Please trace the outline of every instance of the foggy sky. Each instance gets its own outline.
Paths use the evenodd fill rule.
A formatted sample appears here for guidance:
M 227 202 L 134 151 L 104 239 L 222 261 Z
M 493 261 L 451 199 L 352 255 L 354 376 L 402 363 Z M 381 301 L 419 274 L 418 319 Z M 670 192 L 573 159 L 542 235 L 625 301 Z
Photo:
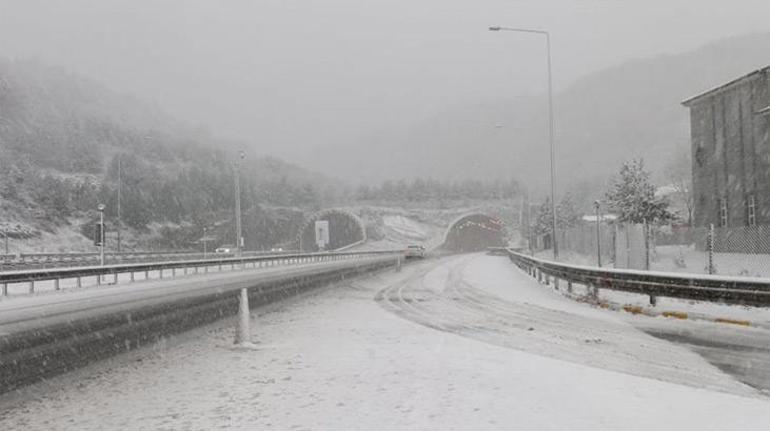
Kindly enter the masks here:
M 549 29 L 553 39 L 554 80 L 558 91 L 583 74 L 634 58 L 685 51 L 723 37 L 770 29 L 768 0 L 593 0 L 227 0 L 59 0 L 0 0 L 0 56 L 38 59 L 94 78 L 110 88 L 155 103 L 180 120 L 205 127 L 216 135 L 245 141 L 250 151 L 275 154 L 292 160 L 309 148 L 335 144 L 376 129 L 408 124 L 456 105 L 525 94 L 541 94 L 545 89 L 545 62 L 543 41 L 535 36 L 487 32 L 489 24 Z

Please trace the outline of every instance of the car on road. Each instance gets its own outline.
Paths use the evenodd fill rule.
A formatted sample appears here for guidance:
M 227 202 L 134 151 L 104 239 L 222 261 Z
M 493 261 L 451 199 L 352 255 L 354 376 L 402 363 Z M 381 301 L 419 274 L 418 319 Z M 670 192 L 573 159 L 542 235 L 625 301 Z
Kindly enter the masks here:
M 405 252 L 405 258 L 424 258 L 426 255 L 426 250 L 424 246 L 415 244 L 416 245 L 408 245 Z
M 221 253 L 223 254 L 234 253 L 235 249 L 235 245 L 231 245 L 229 244 L 227 245 L 222 245 L 216 249 L 215 248 L 215 253 Z

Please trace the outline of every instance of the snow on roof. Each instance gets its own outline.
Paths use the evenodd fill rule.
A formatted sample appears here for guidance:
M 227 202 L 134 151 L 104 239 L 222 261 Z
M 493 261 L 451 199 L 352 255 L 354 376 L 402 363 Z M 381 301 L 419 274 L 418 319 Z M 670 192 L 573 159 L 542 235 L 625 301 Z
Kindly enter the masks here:
M 661 197 L 662 196 L 667 196 L 677 192 L 678 188 L 671 184 L 667 185 L 666 185 L 658 187 L 655 192 L 655 196 Z

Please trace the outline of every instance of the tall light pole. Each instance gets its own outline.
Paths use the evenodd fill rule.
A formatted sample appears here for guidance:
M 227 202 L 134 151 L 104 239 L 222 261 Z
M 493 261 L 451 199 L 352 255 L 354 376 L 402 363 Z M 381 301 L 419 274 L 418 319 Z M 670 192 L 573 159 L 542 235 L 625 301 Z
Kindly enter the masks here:
M 250 308 L 247 288 L 242 288 L 239 293 L 239 300 L 238 323 L 235 336 L 235 344 L 242 348 L 255 348 L 254 344 L 251 342 L 250 327 Z M 240 188 L 240 171 L 241 163 L 245 156 L 244 151 L 239 151 L 239 156 L 236 160 L 234 166 L 236 229 L 236 253 L 239 258 L 242 254 L 242 249 L 243 243 L 241 221 Z
M 490 26 L 489 31 L 505 31 L 543 35 L 546 39 L 547 57 L 548 89 L 549 131 L 550 163 L 550 182 L 552 221 L 552 233 L 553 253 L 554 259 L 558 259 L 558 251 L 556 223 L 555 186 L 554 182 L 555 174 L 554 130 L 553 111 L 552 76 L 551 48 L 549 32 L 542 30 L 529 29 L 494 26 Z
M 100 215 L 100 227 L 99 225 L 100 232 L 99 237 L 100 235 L 100 266 L 104 266 L 105 262 L 105 239 L 104 212 L 106 207 L 104 204 L 100 204 L 96 207 Z
M 121 199 L 122 177 L 121 156 L 119 153 L 118 158 L 118 172 L 117 195 L 117 252 L 120 253 L 121 251 L 121 226 L 122 222 L 121 217 Z
M 241 216 L 240 170 L 242 160 L 245 158 L 245 152 L 239 150 L 239 157 L 235 160 L 234 173 L 235 199 L 236 245 L 236 252 L 238 257 L 242 256 L 243 239 L 242 235 Z

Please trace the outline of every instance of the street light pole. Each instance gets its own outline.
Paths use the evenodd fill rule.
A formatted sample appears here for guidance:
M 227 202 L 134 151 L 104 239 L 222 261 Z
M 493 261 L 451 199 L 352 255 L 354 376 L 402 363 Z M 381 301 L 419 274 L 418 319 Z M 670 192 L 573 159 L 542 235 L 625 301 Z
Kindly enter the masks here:
M 241 348 L 252 349 L 256 347 L 251 341 L 250 328 L 250 310 L 248 292 L 248 288 L 241 288 L 239 294 L 239 301 L 238 322 L 235 337 L 235 344 Z M 235 200 L 236 222 L 236 252 L 238 257 L 242 257 L 242 248 L 243 242 L 242 237 L 241 214 L 240 191 L 240 169 L 241 163 L 245 156 L 244 151 L 239 151 L 239 157 L 236 159 L 234 168 L 235 184 Z
M 120 253 L 121 251 L 121 226 L 122 222 L 121 217 L 121 199 L 122 177 L 121 156 L 119 153 L 118 158 L 118 173 L 117 196 L 117 252 Z
M 235 200 L 236 244 L 236 253 L 239 258 L 242 254 L 242 248 L 243 244 L 241 220 L 240 172 L 241 162 L 245 156 L 244 152 L 240 150 L 239 157 L 235 163 L 234 176 L 235 196 Z
M 104 204 L 98 204 L 97 208 L 100 214 L 100 266 L 104 266 L 105 262 L 105 236 L 104 215 L 104 211 L 106 207 Z
M 541 30 L 527 29 L 496 26 L 490 26 L 489 31 L 507 31 L 542 35 L 546 37 L 547 57 L 548 89 L 549 133 L 550 161 L 550 186 L 552 219 L 552 232 L 553 254 L 555 260 L 558 259 L 558 241 L 557 243 L 555 192 L 555 161 L 554 138 L 553 103 L 552 78 L 551 44 L 549 32 Z

